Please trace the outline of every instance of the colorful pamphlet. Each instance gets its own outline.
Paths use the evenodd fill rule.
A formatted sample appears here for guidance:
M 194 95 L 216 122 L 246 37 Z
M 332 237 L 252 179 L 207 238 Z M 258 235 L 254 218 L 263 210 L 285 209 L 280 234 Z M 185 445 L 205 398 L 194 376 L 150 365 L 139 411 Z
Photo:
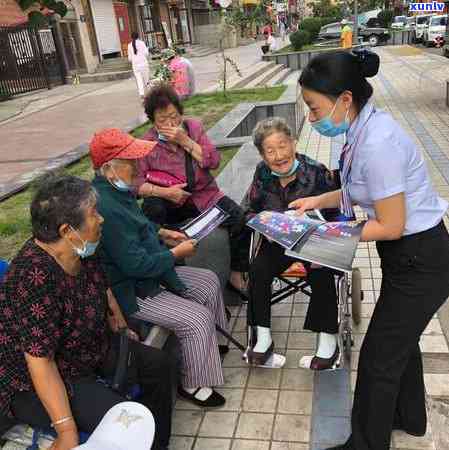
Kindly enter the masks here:
M 285 254 L 290 257 L 346 272 L 352 272 L 352 265 L 364 223 L 355 221 L 337 222 L 324 222 L 319 211 L 299 216 L 292 212 L 282 213 L 264 211 L 249 221 L 247 225 L 264 235 L 268 239 L 277 242 L 286 249 Z

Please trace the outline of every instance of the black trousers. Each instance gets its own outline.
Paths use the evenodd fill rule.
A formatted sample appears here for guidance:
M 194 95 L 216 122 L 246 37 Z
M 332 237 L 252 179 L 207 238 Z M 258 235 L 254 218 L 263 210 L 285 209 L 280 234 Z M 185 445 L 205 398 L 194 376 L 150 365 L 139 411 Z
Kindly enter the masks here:
M 273 279 L 283 273 L 296 260 L 284 255 L 285 249 L 276 243 L 271 243 L 263 238 L 261 246 L 255 259 L 252 263 L 249 270 L 249 284 L 248 325 L 257 325 L 270 328 L 271 320 L 271 307 L 270 302 L 272 290 L 271 290 Z M 324 268 L 308 270 L 308 279 L 312 293 L 304 325 L 304 329 L 316 332 L 323 332 L 334 334 L 338 332 L 337 294 L 333 272 Z M 310 268 L 310 264 L 305 264 L 306 268 Z
M 433 316 L 449 295 L 449 237 L 443 223 L 429 230 L 394 241 L 377 242 L 377 247 L 380 257 L 383 277 L 380 294 L 366 335 L 361 349 L 352 416 L 352 435 L 350 440 L 355 450 L 389 450 L 393 423 L 399 423 L 401 429 L 415 433 L 424 433 L 427 428 L 423 371 L 419 341 L 421 335 Z
M 224 196 L 216 204 L 230 215 L 222 225 L 224 227 L 228 229 L 230 240 L 231 266 L 231 270 L 239 272 L 248 272 L 248 257 L 250 238 L 250 232 L 245 226 L 245 218 L 243 210 L 238 204 L 228 197 Z M 170 201 L 156 197 L 150 197 L 143 200 L 142 209 L 147 218 L 153 222 L 163 226 L 166 225 L 170 227 L 177 226 L 198 216 L 200 212 L 193 204 L 187 203 L 179 207 Z
M 163 351 L 130 340 L 131 364 L 128 377 L 131 383 L 138 382 L 143 392 L 138 401 L 150 409 L 154 417 L 156 426 L 156 433 L 153 448 L 155 450 L 168 448 L 171 431 L 171 421 L 173 400 L 172 395 L 176 375 L 175 365 Z M 71 409 L 79 430 L 88 433 L 92 433 L 107 411 L 115 405 L 127 400 L 121 395 L 99 382 L 93 376 L 74 381 L 69 387 L 73 393 L 70 399 Z M 40 428 L 49 428 L 51 421 L 44 407 L 35 392 L 19 392 L 14 396 L 11 406 L 15 419 L 19 422 Z M 0 417 L 0 431 L 4 432 L 15 423 L 6 417 Z M 109 372 L 113 367 L 105 367 L 104 372 Z

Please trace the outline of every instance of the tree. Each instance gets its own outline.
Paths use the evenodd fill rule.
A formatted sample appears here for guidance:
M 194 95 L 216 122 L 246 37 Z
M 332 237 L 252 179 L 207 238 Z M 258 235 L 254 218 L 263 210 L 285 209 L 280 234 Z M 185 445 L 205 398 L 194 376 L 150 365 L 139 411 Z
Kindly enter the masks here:
M 329 0 L 319 0 L 319 1 L 311 3 L 307 6 L 312 7 L 314 17 L 341 17 L 341 6 L 337 5 Z
M 63 1 L 51 0 L 18 0 L 19 5 L 23 11 L 28 12 L 28 19 L 31 26 L 39 27 L 47 25 L 50 18 L 56 14 L 62 17 L 64 17 L 67 12 L 67 7 Z

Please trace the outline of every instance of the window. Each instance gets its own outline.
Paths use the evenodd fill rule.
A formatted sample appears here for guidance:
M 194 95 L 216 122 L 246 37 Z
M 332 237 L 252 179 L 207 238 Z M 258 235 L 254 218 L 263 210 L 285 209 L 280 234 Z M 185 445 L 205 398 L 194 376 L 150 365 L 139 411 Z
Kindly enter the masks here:
M 433 26 L 446 26 L 447 21 L 447 17 L 443 17 L 432 17 L 430 25 Z
M 426 24 L 428 23 L 429 19 L 429 17 L 418 17 L 417 20 L 417 24 L 421 25 Z

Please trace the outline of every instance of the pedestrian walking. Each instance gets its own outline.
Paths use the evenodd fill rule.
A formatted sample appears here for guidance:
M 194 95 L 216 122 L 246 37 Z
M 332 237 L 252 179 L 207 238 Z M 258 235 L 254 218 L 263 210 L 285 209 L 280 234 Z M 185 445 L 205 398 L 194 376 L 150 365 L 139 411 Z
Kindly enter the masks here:
M 340 37 L 341 43 L 341 47 L 347 49 L 347 48 L 351 48 L 352 46 L 353 35 L 351 27 L 349 26 L 349 22 L 345 19 L 344 18 L 341 22 L 341 39 Z
M 145 90 L 148 84 L 150 77 L 150 71 L 148 59 L 149 57 L 149 51 L 145 43 L 139 39 L 139 36 L 137 32 L 133 32 L 131 36 L 132 40 L 128 46 L 128 59 L 131 63 L 137 86 L 139 97 L 143 100 L 145 96 Z

